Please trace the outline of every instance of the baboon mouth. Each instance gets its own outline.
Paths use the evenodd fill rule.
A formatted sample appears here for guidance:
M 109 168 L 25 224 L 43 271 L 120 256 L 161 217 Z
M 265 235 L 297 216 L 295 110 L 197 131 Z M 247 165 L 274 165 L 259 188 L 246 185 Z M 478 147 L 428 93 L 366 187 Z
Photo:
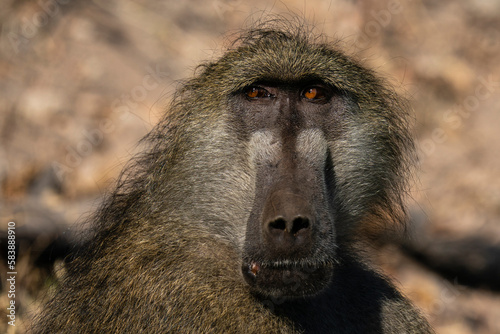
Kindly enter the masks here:
M 268 262 L 250 261 L 242 264 L 242 271 L 246 282 L 258 293 L 269 296 L 280 297 L 302 297 L 316 294 L 325 288 L 330 282 L 333 272 L 333 263 L 327 262 L 304 263 L 287 261 Z

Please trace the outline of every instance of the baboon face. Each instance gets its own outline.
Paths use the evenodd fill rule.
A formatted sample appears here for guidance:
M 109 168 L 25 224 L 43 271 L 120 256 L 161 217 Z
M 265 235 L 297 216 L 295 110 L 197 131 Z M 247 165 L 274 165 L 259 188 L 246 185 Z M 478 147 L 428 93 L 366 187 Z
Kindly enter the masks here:
M 335 217 L 333 203 L 335 188 L 330 152 L 328 146 L 327 137 L 334 132 L 332 128 L 345 106 L 344 99 L 335 88 L 319 80 L 308 80 L 290 83 L 268 82 L 257 82 L 241 90 L 237 96 L 241 126 L 248 135 L 250 163 L 255 167 L 255 199 L 247 225 L 242 268 L 246 281 L 260 293 L 276 296 L 294 296 L 314 293 L 326 286 L 330 281 L 335 254 Z
M 296 297 L 318 294 L 329 285 L 344 247 L 354 236 L 355 226 L 361 222 L 382 217 L 387 221 L 399 220 L 401 184 L 405 173 L 405 152 L 412 143 L 406 129 L 405 114 L 391 90 L 387 90 L 373 73 L 330 46 L 309 41 L 307 36 L 257 29 L 246 36 L 239 47 L 229 51 L 218 61 L 205 65 L 202 73 L 184 86 L 174 108 L 180 108 L 166 126 L 176 139 L 173 144 L 187 140 L 178 150 L 169 149 L 170 158 L 181 159 L 179 164 L 160 169 L 174 176 L 184 175 L 188 178 L 164 191 L 171 198 L 179 199 L 171 213 L 190 214 L 181 221 L 201 221 L 203 228 L 211 228 L 211 233 L 236 245 L 244 280 L 254 291 L 265 296 Z

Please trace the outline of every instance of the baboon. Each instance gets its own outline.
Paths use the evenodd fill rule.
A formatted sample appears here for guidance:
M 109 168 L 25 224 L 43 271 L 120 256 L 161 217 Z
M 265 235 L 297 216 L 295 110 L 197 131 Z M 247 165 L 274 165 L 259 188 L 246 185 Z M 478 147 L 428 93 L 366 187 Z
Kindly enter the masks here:
M 330 43 L 325 42 L 306 29 L 268 23 L 245 32 L 218 60 L 201 65 L 194 77 L 179 88 L 164 118 L 145 139 L 148 149 L 126 168 L 116 187 L 95 215 L 92 235 L 67 265 L 67 272 L 54 297 L 43 309 L 33 329 L 35 333 L 372 333 L 431 333 L 432 329 L 410 302 L 383 276 L 366 264 L 360 251 L 358 234 L 363 224 L 393 224 L 404 220 L 405 212 L 402 196 L 406 191 L 413 153 L 413 143 L 408 126 L 408 108 L 381 79 Z

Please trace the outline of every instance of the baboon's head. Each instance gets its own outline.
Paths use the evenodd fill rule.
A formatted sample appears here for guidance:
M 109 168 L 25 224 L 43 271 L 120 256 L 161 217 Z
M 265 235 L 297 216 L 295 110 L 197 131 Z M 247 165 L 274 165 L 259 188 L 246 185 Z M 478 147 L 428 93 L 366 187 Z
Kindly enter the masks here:
M 208 233 L 235 245 L 241 260 L 242 279 L 258 293 L 268 296 L 293 297 L 317 294 L 331 283 L 335 265 L 344 249 L 356 235 L 356 226 L 365 221 L 400 220 L 403 212 L 400 195 L 406 169 L 405 154 L 412 145 L 406 129 L 405 114 L 395 97 L 370 71 L 329 45 L 314 42 L 305 32 L 278 31 L 264 28 L 251 31 L 240 40 L 239 44 L 217 61 L 203 66 L 198 76 L 186 83 L 173 103 L 172 110 L 156 134 L 170 145 L 162 154 L 166 162 L 161 164 L 162 190 L 165 198 L 181 198 L 170 202 L 170 214 L 186 224 L 195 233 Z

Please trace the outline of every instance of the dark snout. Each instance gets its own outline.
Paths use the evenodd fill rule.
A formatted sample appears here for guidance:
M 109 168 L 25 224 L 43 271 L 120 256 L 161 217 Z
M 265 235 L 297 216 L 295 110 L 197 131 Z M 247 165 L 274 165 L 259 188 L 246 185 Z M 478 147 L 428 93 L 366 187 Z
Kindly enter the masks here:
M 328 156 L 325 145 L 323 151 L 316 146 L 309 148 L 300 147 L 300 140 L 296 140 L 297 144 L 286 146 L 275 152 L 281 154 L 276 161 L 272 161 L 273 147 L 269 147 L 265 154 L 270 161 L 259 162 L 257 171 L 255 201 L 248 221 L 243 254 L 242 269 L 246 282 L 260 293 L 267 295 L 289 297 L 315 294 L 327 285 L 332 275 L 333 265 L 335 261 L 335 239 L 334 214 L 330 204 L 333 185 L 328 183 L 332 178 L 325 176 L 328 172 L 326 160 Z M 302 140 L 307 144 L 319 142 L 320 136 Z

